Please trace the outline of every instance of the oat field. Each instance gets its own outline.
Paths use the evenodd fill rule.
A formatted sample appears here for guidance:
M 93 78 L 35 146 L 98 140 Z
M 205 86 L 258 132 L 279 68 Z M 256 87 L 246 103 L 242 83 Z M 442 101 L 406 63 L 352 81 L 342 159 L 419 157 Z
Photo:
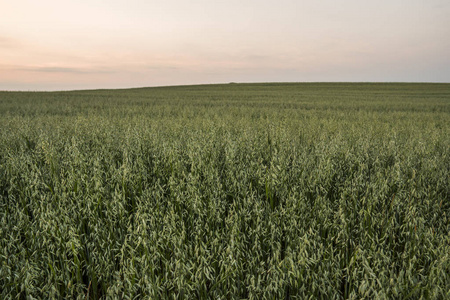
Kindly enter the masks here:
M 268 83 L 185 86 L 134 89 L 55 92 L 0 92 L 0 299 L 376 299 L 450 299 L 450 84 L 338 83 L 272 84 Z

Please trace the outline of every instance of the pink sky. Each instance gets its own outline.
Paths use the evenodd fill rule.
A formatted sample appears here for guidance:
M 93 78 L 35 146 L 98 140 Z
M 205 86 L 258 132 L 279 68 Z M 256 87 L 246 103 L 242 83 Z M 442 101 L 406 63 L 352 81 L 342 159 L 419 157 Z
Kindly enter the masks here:
M 450 82 L 450 1 L 444 0 L 337 1 L 325 0 L 318 1 L 268 0 L 227 1 L 173 0 L 158 1 L 140 0 L 80 0 L 76 1 L 58 0 L 16 0 L 0 2 L 0 90 L 49 90 L 99 88 L 108 88 L 226 82 L 319 81 L 395 81 Z

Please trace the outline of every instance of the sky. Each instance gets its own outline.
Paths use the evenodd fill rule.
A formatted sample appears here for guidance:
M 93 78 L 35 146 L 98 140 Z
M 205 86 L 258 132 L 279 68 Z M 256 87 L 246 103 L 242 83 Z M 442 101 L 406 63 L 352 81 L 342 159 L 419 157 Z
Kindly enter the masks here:
M 450 82 L 450 0 L 319 0 L 315 1 L 291 0 L 184 0 L 38 0 L 0 0 L 0 90 L 60 90 L 133 87 L 234 82 L 308 82 L 312 81 L 391 82 Z

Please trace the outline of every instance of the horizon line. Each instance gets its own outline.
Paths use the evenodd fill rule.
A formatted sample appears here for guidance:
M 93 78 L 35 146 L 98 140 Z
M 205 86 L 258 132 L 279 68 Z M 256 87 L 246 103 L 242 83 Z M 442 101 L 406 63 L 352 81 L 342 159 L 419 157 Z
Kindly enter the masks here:
M 104 91 L 108 90 L 115 91 L 127 90 L 146 89 L 181 87 L 209 86 L 218 85 L 237 85 L 268 84 L 266 85 L 273 84 L 450 84 L 450 81 L 380 81 L 278 81 L 271 81 L 239 82 L 235 82 L 231 81 L 231 82 L 204 83 L 182 84 L 146 86 L 133 86 L 129 87 L 107 88 L 102 88 L 72 89 L 50 90 L 4 90 L 0 89 L 0 92 L 14 92 L 37 93 L 71 92 L 84 91 Z

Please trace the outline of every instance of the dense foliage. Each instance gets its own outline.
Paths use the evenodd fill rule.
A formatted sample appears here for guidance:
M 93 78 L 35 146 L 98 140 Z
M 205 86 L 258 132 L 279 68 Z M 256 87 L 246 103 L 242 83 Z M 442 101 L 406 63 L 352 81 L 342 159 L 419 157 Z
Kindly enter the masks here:
M 0 299 L 48 298 L 255 299 L 329 299 L 356 298 L 439 299 L 450 298 L 450 84 L 240 84 L 111 90 L 58 92 L 0 92 Z

